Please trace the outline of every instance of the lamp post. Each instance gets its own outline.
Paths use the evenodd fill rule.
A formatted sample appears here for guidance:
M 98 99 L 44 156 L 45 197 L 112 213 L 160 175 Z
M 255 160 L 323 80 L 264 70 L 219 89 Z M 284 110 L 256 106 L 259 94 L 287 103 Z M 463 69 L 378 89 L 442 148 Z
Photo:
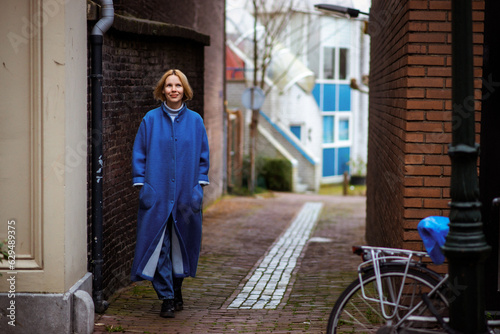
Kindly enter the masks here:
M 486 333 L 484 275 L 484 263 L 490 249 L 486 242 L 482 227 L 477 172 L 478 145 L 475 144 L 475 135 L 473 69 L 472 14 L 472 0 L 452 0 L 452 142 L 449 148 L 449 154 L 452 166 L 450 192 L 451 198 L 450 209 L 450 231 L 447 237 L 443 250 L 448 259 L 450 279 L 455 295 L 450 305 L 450 327 L 463 333 Z

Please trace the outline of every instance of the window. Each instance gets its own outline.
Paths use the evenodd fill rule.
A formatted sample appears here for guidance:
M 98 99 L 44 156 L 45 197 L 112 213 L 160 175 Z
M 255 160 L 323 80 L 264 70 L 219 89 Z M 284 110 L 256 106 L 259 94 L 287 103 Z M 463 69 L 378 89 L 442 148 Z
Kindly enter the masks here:
M 350 141 L 350 118 L 345 116 L 339 117 L 341 116 L 329 115 L 323 115 L 323 144 L 332 144 L 336 143 L 340 141 Z
M 347 79 L 348 73 L 348 62 L 349 50 L 346 48 L 340 48 L 339 51 L 339 78 L 337 79 L 343 80 Z
M 324 58 L 323 75 L 325 79 L 334 79 L 335 77 L 335 48 L 331 47 L 325 47 L 324 50 Z
M 323 79 L 332 80 L 347 80 L 349 75 L 348 71 L 349 67 L 349 49 L 345 48 L 340 48 L 325 46 L 323 49 Z
M 340 141 L 344 141 L 349 140 L 349 119 L 345 118 L 339 120 L 339 139 Z
M 323 143 L 334 143 L 334 116 L 323 116 Z
M 301 137 L 301 126 L 299 125 L 292 125 L 290 126 L 290 130 L 300 141 Z

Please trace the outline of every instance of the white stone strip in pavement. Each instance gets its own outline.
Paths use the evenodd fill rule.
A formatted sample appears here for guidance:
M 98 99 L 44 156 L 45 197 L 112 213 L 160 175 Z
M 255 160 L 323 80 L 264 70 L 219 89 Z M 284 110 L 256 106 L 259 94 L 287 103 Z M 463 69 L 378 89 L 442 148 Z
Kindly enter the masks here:
M 318 218 L 323 205 L 321 202 L 307 202 L 286 231 L 274 245 L 270 249 L 248 280 L 242 290 L 227 308 L 252 309 L 276 309 L 284 296 L 291 277 L 292 272 L 303 249 Z

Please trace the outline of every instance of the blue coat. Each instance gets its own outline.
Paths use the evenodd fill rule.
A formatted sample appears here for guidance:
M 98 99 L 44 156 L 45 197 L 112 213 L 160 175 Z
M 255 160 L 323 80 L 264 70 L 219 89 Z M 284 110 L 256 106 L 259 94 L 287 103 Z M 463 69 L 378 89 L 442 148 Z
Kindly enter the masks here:
M 153 279 L 169 215 L 173 217 L 172 250 L 172 260 L 175 277 L 195 276 L 201 246 L 203 189 L 200 183 L 208 184 L 209 156 L 208 142 L 203 120 L 200 115 L 184 106 L 173 122 L 163 105 L 150 111 L 144 116 L 135 139 L 133 148 L 132 165 L 133 184 L 144 183 L 139 194 L 139 205 L 137 227 L 137 240 L 131 275 L 133 281 Z

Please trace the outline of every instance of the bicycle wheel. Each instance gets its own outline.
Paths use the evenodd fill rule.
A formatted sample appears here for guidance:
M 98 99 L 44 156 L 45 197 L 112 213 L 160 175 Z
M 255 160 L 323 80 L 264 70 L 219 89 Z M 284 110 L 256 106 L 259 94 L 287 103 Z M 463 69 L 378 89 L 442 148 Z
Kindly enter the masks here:
M 327 329 L 327 334 L 340 333 L 411 333 L 413 328 L 420 333 L 433 333 L 439 326 L 425 304 L 416 307 L 420 301 L 423 293 L 429 293 L 438 283 L 438 279 L 418 269 L 409 268 L 405 278 L 405 265 L 387 265 L 381 267 L 381 285 L 382 295 L 378 292 L 375 273 L 372 269 L 363 274 L 361 283 L 359 278 L 352 282 L 343 292 L 335 303 L 330 316 Z M 448 306 L 446 295 L 447 287 L 442 287 L 428 298 L 442 317 L 447 316 Z

